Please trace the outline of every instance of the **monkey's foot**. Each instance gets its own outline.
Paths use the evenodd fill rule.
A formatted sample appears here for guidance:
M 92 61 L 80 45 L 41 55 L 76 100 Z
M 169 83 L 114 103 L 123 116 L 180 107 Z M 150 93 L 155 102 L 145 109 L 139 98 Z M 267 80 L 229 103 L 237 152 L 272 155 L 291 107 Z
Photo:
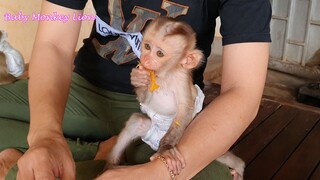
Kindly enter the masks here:
M 117 140 L 117 136 L 114 136 L 110 138 L 105 141 L 101 142 L 100 143 L 98 149 L 98 150 L 94 159 L 95 160 L 105 160 L 110 153 L 114 145 L 116 144 Z
M 112 169 L 120 164 L 120 160 L 121 161 L 119 157 L 118 159 L 118 155 L 114 155 L 112 152 L 111 154 L 109 154 L 106 160 L 107 161 L 107 165 L 109 169 Z
M 230 169 L 231 174 L 233 178 L 233 180 L 243 180 L 243 176 L 234 169 Z
M 23 154 L 19 151 L 15 149 L 7 149 L 0 152 L 0 178 L 1 180 L 4 179 L 10 169 L 16 164 L 18 160 Z

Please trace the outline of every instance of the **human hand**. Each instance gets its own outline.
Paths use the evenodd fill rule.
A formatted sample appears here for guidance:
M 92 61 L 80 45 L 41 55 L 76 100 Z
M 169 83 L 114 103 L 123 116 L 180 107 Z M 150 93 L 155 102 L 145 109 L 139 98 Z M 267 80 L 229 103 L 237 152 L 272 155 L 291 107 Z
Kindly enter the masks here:
M 62 180 L 71 180 L 75 179 L 75 164 L 73 160 L 72 155 L 64 138 L 63 135 L 58 135 L 56 134 L 51 136 L 46 135 L 47 138 L 41 138 L 33 142 L 29 149 L 19 160 L 17 164 L 19 169 L 17 176 L 17 180 L 26 179 L 53 179 L 58 176 Z
M 171 172 L 175 175 L 179 175 L 184 167 L 185 169 L 186 164 L 185 160 L 181 153 L 180 153 L 176 147 L 173 147 L 173 148 L 166 150 L 161 153 L 156 153 L 152 156 L 150 158 L 151 162 L 152 161 L 159 158 L 163 158 L 165 160 L 161 160 L 168 166 L 169 171 L 173 171 Z
M 136 88 L 145 86 L 149 85 L 150 81 L 150 76 L 149 71 L 148 71 L 140 65 L 138 68 L 133 68 L 130 75 L 131 76 L 130 81 L 131 79 L 131 83 L 135 88 L 136 86 Z

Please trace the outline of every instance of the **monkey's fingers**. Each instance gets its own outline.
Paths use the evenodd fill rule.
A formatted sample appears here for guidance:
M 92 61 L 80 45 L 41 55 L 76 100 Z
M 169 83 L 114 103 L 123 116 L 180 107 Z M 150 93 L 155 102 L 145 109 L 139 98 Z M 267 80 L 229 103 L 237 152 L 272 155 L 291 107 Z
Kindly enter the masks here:
M 137 71 L 139 70 L 132 70 L 130 80 L 131 80 L 131 84 L 135 87 L 140 87 L 147 86 L 150 82 L 150 78 L 148 73 Z
M 159 158 L 159 156 L 163 157 L 165 159 L 166 165 L 169 170 L 173 172 L 173 174 L 178 175 L 180 172 L 178 167 L 177 166 L 177 161 L 174 157 L 174 155 L 172 155 L 169 151 L 168 149 L 167 151 L 166 151 L 160 155 L 159 153 L 156 153 L 150 157 L 150 161 L 151 161 L 155 160 Z
M 141 70 L 145 70 L 145 69 L 140 63 L 139 66 L 136 67 Z
M 150 157 L 150 161 L 152 161 L 158 158 L 159 155 L 160 154 L 156 153 L 154 154 Z
M 181 168 L 180 163 L 171 153 L 170 155 L 166 154 L 168 155 L 163 155 L 163 156 L 166 160 L 168 167 L 168 169 L 172 171 L 174 175 L 179 175 L 181 171 Z
M 147 83 L 146 82 L 136 81 L 132 81 L 132 83 L 131 84 L 135 87 L 137 88 L 147 86 Z
M 177 148 L 175 147 L 170 150 L 173 151 L 174 155 L 178 158 L 181 164 L 181 167 L 182 169 L 185 168 L 186 164 L 186 162 L 184 158 Z
M 176 163 L 175 167 L 176 169 L 177 174 L 180 174 L 182 170 L 183 169 L 184 169 L 186 165 L 185 160 L 181 154 L 176 147 L 174 147 L 168 151 L 170 152 L 170 153 L 174 159 Z
M 168 165 L 169 170 L 171 170 L 175 175 L 179 175 L 182 169 L 183 169 L 182 167 L 182 163 L 179 159 L 176 154 L 178 154 L 175 152 L 179 152 L 173 148 L 165 151 L 161 154 L 165 159 Z

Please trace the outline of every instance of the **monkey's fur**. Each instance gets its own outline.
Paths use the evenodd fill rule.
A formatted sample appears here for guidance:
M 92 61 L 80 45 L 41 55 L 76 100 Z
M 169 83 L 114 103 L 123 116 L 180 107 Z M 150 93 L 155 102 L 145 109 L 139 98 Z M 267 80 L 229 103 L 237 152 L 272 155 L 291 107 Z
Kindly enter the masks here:
M 157 152 L 154 156 L 160 155 L 168 150 L 175 148 L 181 137 L 185 129 L 193 119 L 196 113 L 195 100 L 198 96 L 198 92 L 192 81 L 191 71 L 196 68 L 202 61 L 203 55 L 201 51 L 196 48 L 196 35 L 190 26 L 186 24 L 171 18 L 161 17 L 152 21 L 146 28 L 141 46 L 142 50 L 140 60 L 143 68 L 148 70 L 155 74 L 156 83 L 159 88 L 154 91 L 149 91 L 152 85 L 139 87 L 135 89 L 139 101 L 141 105 L 142 109 L 149 109 L 157 115 L 164 117 L 163 121 L 164 125 L 168 115 L 170 117 L 173 115 L 170 126 L 160 141 Z M 154 117 L 149 117 L 140 113 L 134 113 L 127 122 L 126 126 L 120 134 L 116 145 L 107 159 L 109 164 L 114 165 L 118 164 L 122 153 L 127 145 L 133 140 L 139 137 L 149 136 L 149 131 L 155 122 Z M 219 158 L 218 161 L 229 165 L 240 174 L 239 180 L 243 176 L 244 166 L 244 161 L 229 152 Z

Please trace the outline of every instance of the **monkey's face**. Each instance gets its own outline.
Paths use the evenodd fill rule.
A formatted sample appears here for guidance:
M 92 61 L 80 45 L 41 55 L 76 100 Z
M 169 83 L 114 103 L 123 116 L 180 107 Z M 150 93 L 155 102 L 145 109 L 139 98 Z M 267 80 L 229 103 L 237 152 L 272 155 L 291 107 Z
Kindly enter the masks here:
M 143 66 L 148 69 L 156 71 L 154 70 L 158 70 L 162 63 L 162 62 L 166 61 L 167 57 L 167 53 L 162 49 L 151 42 L 147 41 L 143 41 L 142 46 L 141 54 L 141 58 L 140 59 Z
M 155 71 L 157 71 L 161 69 L 166 69 L 169 67 L 174 67 L 178 65 L 181 58 L 182 50 L 183 49 L 180 45 L 180 41 L 178 37 L 164 38 L 160 39 L 154 38 L 150 39 L 152 38 L 145 37 L 143 41 L 142 42 L 141 52 L 141 56 L 140 60 L 143 66 L 148 69 Z

